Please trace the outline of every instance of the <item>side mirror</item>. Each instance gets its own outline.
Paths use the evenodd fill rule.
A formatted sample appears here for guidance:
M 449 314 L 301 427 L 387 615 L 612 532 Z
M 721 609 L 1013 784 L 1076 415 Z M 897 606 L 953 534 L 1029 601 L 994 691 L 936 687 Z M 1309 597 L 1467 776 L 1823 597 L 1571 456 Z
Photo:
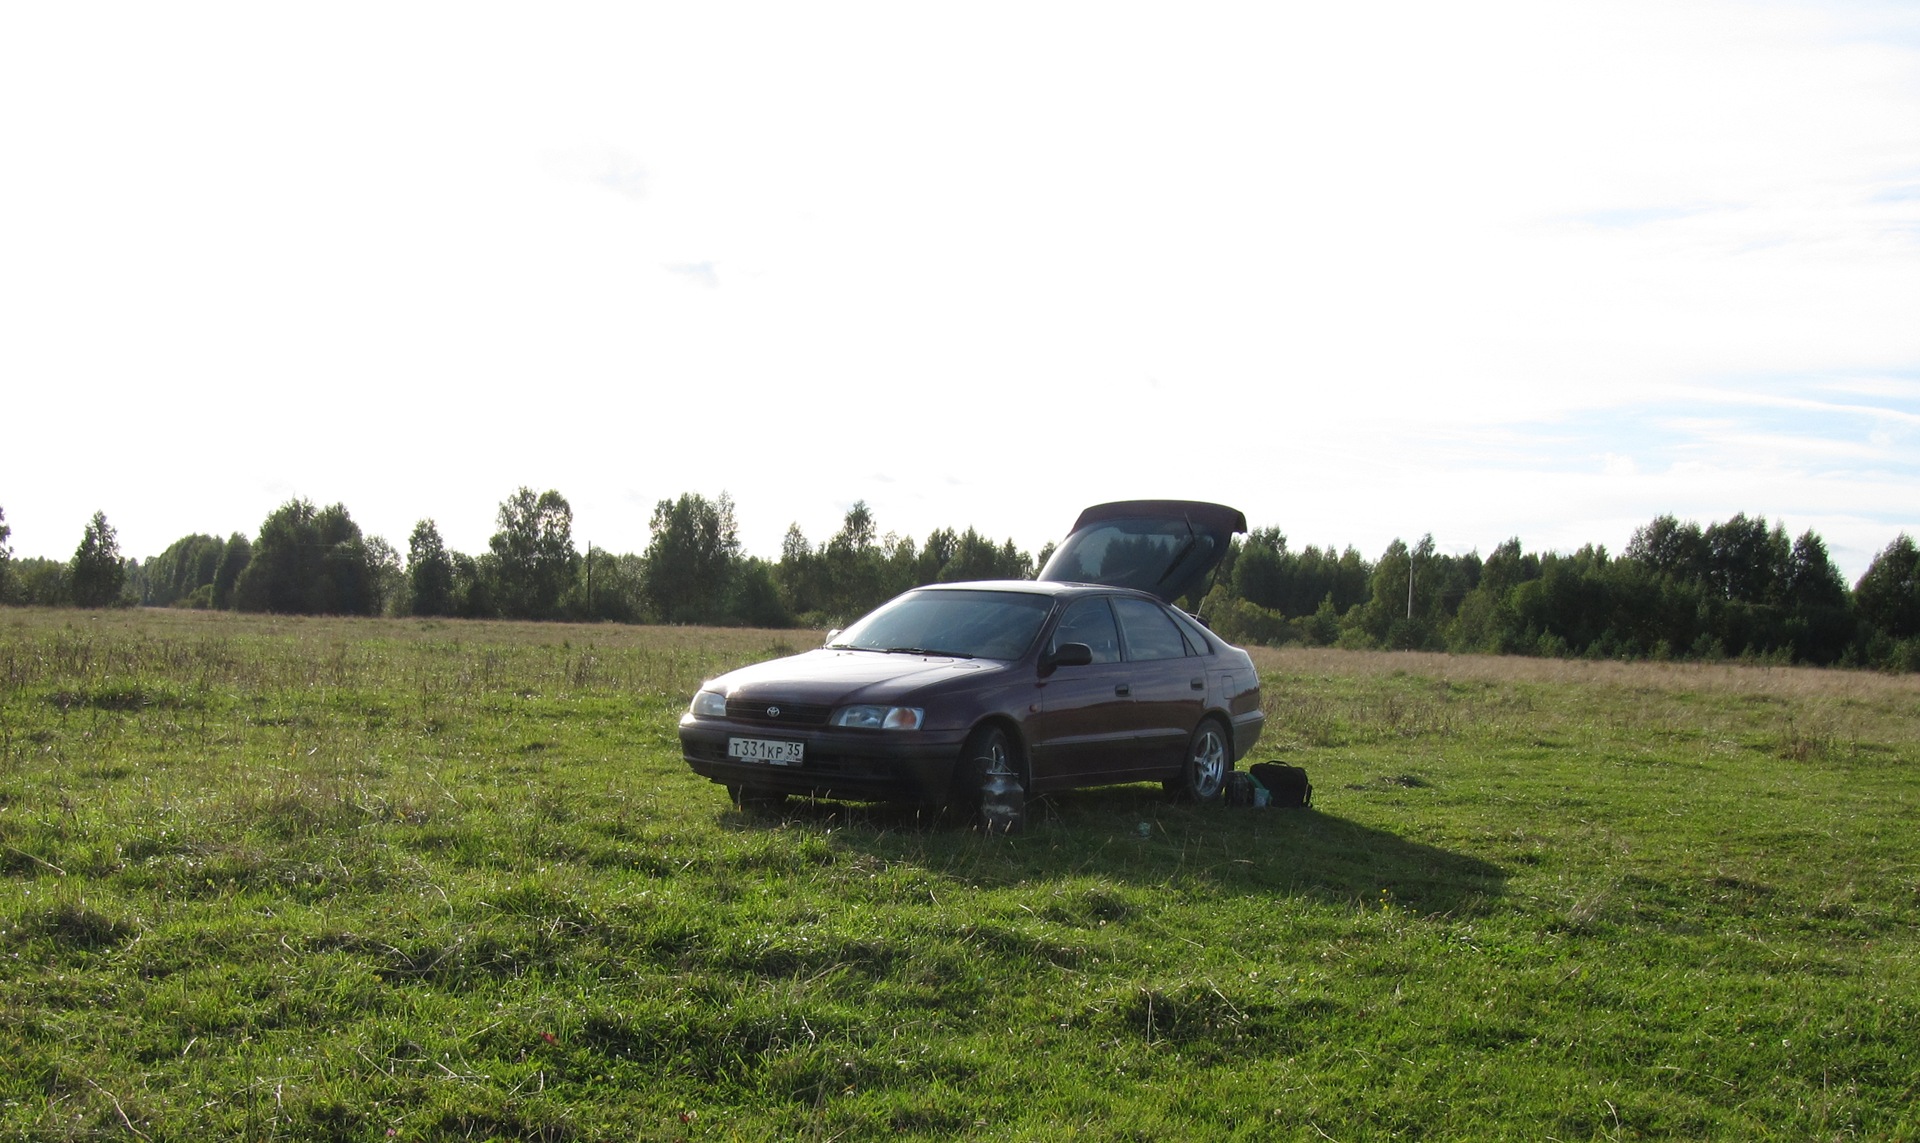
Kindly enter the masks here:
M 1063 666 L 1082 666 L 1091 664 L 1094 660 L 1091 647 L 1085 643 L 1069 642 L 1043 654 L 1039 664 L 1043 675 L 1052 673 L 1056 669 Z
M 831 645 L 837 636 L 841 633 L 842 629 L 838 628 L 834 628 L 829 631 L 823 640 L 822 646 Z

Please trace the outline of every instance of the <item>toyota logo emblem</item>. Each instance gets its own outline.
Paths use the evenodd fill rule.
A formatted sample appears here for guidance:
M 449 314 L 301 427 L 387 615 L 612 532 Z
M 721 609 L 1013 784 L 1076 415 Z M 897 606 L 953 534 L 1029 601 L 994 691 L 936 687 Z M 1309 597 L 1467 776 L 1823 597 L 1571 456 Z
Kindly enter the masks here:
M 777 706 L 769 706 L 766 711 L 768 718 L 778 718 L 781 712 L 781 708 Z

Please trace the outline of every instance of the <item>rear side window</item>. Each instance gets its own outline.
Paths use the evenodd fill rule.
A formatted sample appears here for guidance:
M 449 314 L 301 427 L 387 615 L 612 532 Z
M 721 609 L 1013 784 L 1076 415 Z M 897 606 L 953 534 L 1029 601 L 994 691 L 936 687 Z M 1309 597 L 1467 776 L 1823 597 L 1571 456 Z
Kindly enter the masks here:
M 1185 633 L 1193 654 L 1209 654 L 1215 650 L 1213 640 L 1200 623 L 1184 612 L 1176 610 L 1173 614 Z
M 1188 652 L 1187 642 L 1173 619 L 1159 606 L 1146 600 L 1131 598 L 1114 598 L 1113 603 L 1126 639 L 1128 660 L 1158 660 L 1184 657 Z

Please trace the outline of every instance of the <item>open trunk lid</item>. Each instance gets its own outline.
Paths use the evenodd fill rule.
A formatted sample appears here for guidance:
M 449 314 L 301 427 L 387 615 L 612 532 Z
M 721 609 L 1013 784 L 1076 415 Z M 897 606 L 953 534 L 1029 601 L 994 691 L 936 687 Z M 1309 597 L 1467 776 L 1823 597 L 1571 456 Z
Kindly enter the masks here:
M 1232 535 L 1248 530 L 1242 511 L 1206 501 L 1142 500 L 1109 503 L 1087 508 L 1036 578 L 1043 581 L 1083 582 L 1145 590 L 1170 604 L 1193 591 L 1224 560 Z

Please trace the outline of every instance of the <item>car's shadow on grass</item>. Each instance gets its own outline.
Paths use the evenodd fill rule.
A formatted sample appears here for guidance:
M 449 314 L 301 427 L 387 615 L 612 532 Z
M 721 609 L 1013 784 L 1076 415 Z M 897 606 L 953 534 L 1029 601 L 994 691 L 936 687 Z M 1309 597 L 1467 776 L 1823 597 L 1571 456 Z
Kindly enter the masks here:
M 1505 892 L 1506 870 L 1482 858 L 1429 845 L 1319 809 L 1253 808 L 1175 804 L 1154 788 L 1136 785 L 1064 792 L 1030 802 L 1025 832 L 1015 837 L 986 836 L 958 815 L 914 807 L 794 798 L 774 810 L 721 813 L 722 827 L 737 830 L 800 829 L 825 833 L 832 844 L 886 861 L 916 863 L 970 880 L 997 882 L 1099 876 L 1138 883 L 1208 882 L 1225 891 L 1306 897 L 1434 914 L 1472 915 Z

